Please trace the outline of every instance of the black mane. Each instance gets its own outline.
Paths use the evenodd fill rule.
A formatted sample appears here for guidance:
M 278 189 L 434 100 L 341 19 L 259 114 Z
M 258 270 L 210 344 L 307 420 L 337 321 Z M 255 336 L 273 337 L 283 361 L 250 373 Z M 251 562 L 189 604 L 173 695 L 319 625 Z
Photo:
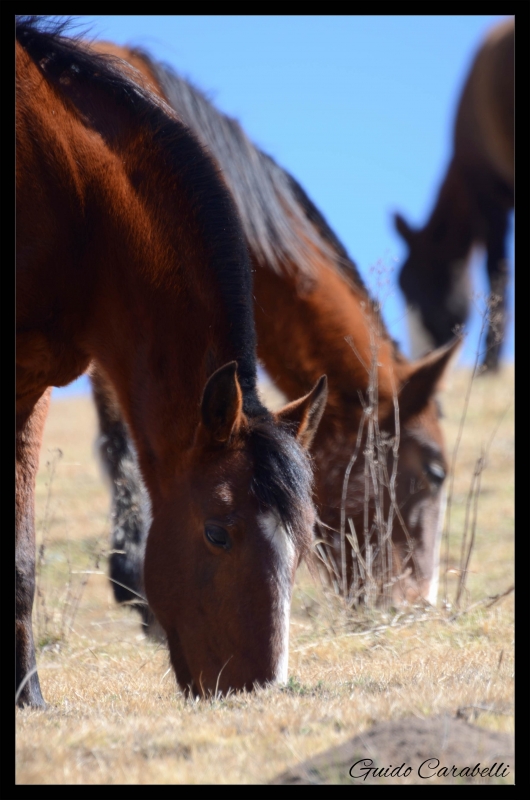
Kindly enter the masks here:
M 220 112 L 200 90 L 182 78 L 168 65 L 154 61 L 148 53 L 140 48 L 131 48 L 131 52 L 143 61 L 161 88 L 167 101 L 201 141 L 220 167 L 238 211 L 249 247 L 262 267 L 273 270 L 279 274 L 290 267 L 303 276 L 311 277 L 315 252 L 320 253 L 329 264 L 333 265 L 354 291 L 361 292 L 372 305 L 380 321 L 380 330 L 393 344 L 395 351 L 399 352 L 397 343 L 392 340 L 355 263 L 326 220 L 297 181 L 268 155 L 264 153 L 249 140 L 238 121 Z
M 250 490 L 264 511 L 273 510 L 277 513 L 287 532 L 297 543 L 300 548 L 302 556 L 306 554 L 309 543 L 306 539 L 308 530 L 312 527 L 314 520 L 307 517 L 308 513 L 313 507 L 312 491 L 313 487 L 311 464 L 309 456 L 292 435 L 288 435 L 282 427 L 271 426 L 265 418 L 251 421 L 251 435 L 249 440 L 254 462 L 254 471 Z
M 217 110 L 204 94 L 189 82 L 180 77 L 169 65 L 156 62 L 143 49 L 132 49 L 133 53 L 144 62 L 159 84 L 168 102 L 199 137 L 221 168 L 238 209 L 247 239 L 261 264 L 281 273 L 286 262 L 294 263 L 301 272 L 311 275 L 311 250 L 305 247 L 301 231 L 313 247 L 353 276 L 357 286 L 364 287 L 356 267 L 322 216 L 313 205 L 294 178 L 276 164 L 273 158 L 259 150 L 248 138 L 238 122 Z

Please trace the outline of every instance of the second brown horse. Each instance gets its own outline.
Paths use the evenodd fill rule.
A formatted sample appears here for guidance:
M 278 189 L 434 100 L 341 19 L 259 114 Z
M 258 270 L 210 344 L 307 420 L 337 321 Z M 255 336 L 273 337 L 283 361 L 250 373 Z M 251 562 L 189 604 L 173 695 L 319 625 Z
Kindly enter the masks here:
M 337 589 L 352 600 L 352 585 L 362 585 L 365 561 L 387 558 L 386 587 L 396 603 L 421 597 L 436 602 L 443 491 L 447 463 L 434 393 L 458 344 L 454 343 L 412 363 L 406 360 L 390 338 L 354 264 L 328 224 L 295 180 L 249 141 L 238 123 L 217 111 L 201 92 L 143 52 L 98 42 L 96 49 L 124 59 L 140 71 L 138 77 L 168 102 L 214 157 L 239 211 L 255 270 L 254 287 L 259 356 L 276 385 L 291 399 L 308 390 L 323 372 L 328 374 L 329 400 L 313 446 L 321 538 L 326 542 L 324 553 Z M 131 446 L 117 405 L 111 402 L 101 379 L 95 375 L 94 386 L 101 427 L 101 454 L 113 487 L 113 554 L 110 567 L 117 600 L 133 602 L 141 592 L 142 552 L 146 534 L 145 499 Z M 357 552 L 352 551 L 347 537 L 353 529 L 358 540 Z M 371 467 L 362 455 L 371 448 Z M 354 452 L 360 455 L 351 463 Z

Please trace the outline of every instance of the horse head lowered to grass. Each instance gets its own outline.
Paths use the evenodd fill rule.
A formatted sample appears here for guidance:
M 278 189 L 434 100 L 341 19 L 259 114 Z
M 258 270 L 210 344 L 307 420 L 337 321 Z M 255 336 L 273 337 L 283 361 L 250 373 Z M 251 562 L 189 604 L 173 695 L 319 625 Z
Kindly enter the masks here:
M 319 548 L 338 590 L 355 602 L 363 600 L 370 588 L 370 566 L 384 562 L 376 590 L 390 594 L 395 603 L 422 598 L 436 601 L 443 493 L 447 465 L 435 394 L 440 381 L 457 344 L 451 344 L 413 363 L 404 358 L 391 338 L 351 259 L 316 207 L 293 177 L 251 143 L 237 122 L 220 113 L 195 87 L 143 52 L 102 42 L 93 44 L 97 50 L 124 60 L 139 70 L 138 78 L 167 101 L 212 154 L 239 212 L 254 268 L 255 313 L 258 336 L 258 355 L 278 387 L 291 399 L 305 393 L 324 371 L 328 376 L 328 402 L 313 445 L 321 544 Z M 113 486 L 113 551 L 109 568 L 117 600 L 135 603 L 142 593 L 142 560 L 147 529 L 140 478 L 120 408 L 105 389 L 105 378 L 93 373 L 94 393 L 100 421 L 100 452 Z M 149 623 L 149 611 L 141 601 L 136 605 Z
M 507 290 L 509 272 L 506 251 L 506 238 L 509 213 L 514 204 L 514 19 L 509 19 L 494 27 L 488 34 L 474 60 L 459 101 L 453 136 L 453 155 L 430 218 L 421 230 L 413 230 L 399 213 L 395 218 L 396 228 L 409 247 L 409 253 L 399 275 L 399 282 L 407 300 L 413 353 L 416 357 L 431 348 L 447 343 L 468 319 L 471 295 L 469 266 L 473 245 L 483 244 L 487 252 L 487 268 L 490 290 L 490 317 L 483 363 L 488 370 L 497 371 L 506 325 Z
M 149 497 L 152 520 L 144 568 L 147 597 L 166 633 L 172 662 L 180 686 L 197 694 L 251 688 L 257 683 L 286 679 L 290 598 L 296 567 L 310 547 L 314 522 L 311 469 L 306 450 L 316 430 L 327 396 L 324 376 L 310 392 L 273 415 L 261 404 L 256 392 L 256 357 L 250 268 L 243 235 L 234 204 L 210 157 L 172 109 L 110 60 L 64 34 L 64 27 L 19 17 L 16 28 L 17 301 L 16 496 L 16 683 L 18 704 L 42 705 L 31 623 L 35 564 L 34 493 L 38 457 L 51 386 L 63 386 L 82 374 L 92 361 L 114 393 L 132 438 Z

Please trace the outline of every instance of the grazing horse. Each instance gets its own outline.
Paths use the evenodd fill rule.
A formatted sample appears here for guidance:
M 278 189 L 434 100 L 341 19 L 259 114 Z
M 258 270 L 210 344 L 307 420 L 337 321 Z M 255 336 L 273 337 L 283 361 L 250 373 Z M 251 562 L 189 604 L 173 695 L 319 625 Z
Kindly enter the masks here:
M 490 315 L 483 366 L 491 371 L 497 370 L 506 326 L 508 267 L 505 244 L 509 213 L 514 205 L 514 19 L 508 19 L 491 30 L 476 55 L 459 101 L 454 130 L 452 158 L 430 218 L 421 230 L 413 230 L 399 214 L 395 215 L 396 228 L 409 246 L 409 255 L 400 272 L 399 283 L 407 301 L 413 356 L 450 341 L 456 328 L 468 321 L 471 292 L 469 270 L 470 257 L 474 245 L 483 244 L 487 252 L 487 268 L 490 290 Z
M 325 370 L 328 375 L 328 403 L 313 445 L 316 486 L 324 552 L 331 565 L 339 591 L 349 595 L 356 574 L 365 584 L 361 569 L 367 556 L 387 558 L 389 591 L 396 603 L 421 597 L 436 602 L 443 488 L 447 466 L 435 392 L 457 344 L 449 345 L 412 364 L 403 357 L 391 340 L 355 266 L 332 230 L 295 180 L 249 141 L 238 123 L 217 111 L 201 92 L 143 52 L 100 42 L 94 47 L 128 61 L 175 110 L 213 156 L 238 208 L 255 271 L 254 287 L 259 356 L 274 381 L 287 397 L 298 397 Z M 113 487 L 113 550 L 110 567 L 117 599 L 133 602 L 142 592 L 142 551 L 146 528 L 142 510 L 144 497 L 134 462 L 134 453 L 118 406 L 110 401 L 100 378 L 94 386 L 101 430 L 100 453 Z M 357 534 L 360 555 L 353 554 L 346 538 L 351 520 Z M 361 455 L 371 448 L 373 471 L 367 476 L 368 462 Z M 385 553 L 381 554 L 377 538 L 383 528 Z M 148 610 L 143 606 L 144 620 L 149 621 Z M 351 463 L 353 452 L 361 454 Z M 343 483 L 348 469 L 349 484 Z
M 16 495 L 16 673 L 17 703 L 42 706 L 31 623 L 35 569 L 34 488 L 40 446 L 51 386 L 65 385 L 84 372 L 92 360 L 113 389 L 132 437 L 149 497 L 152 520 L 145 556 L 145 587 L 148 600 L 167 636 L 171 660 L 180 687 L 196 694 L 253 688 L 254 684 L 286 679 L 290 598 L 296 567 L 310 547 L 314 522 L 311 469 L 306 450 L 325 406 L 326 377 L 306 396 L 273 415 L 261 403 L 256 392 L 256 363 L 250 265 L 235 207 L 210 157 L 172 109 L 107 59 L 64 35 L 64 25 L 47 26 L 32 18 L 18 18 L 16 29 L 17 306 Z

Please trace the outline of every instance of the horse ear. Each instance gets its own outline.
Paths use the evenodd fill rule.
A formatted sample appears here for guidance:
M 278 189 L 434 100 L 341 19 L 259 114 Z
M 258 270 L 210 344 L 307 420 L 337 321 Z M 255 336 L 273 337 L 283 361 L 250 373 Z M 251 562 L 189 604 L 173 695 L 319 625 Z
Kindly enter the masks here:
M 231 361 L 212 374 L 205 386 L 201 403 L 201 417 L 204 428 L 215 443 L 225 443 L 242 422 L 242 394 L 237 375 L 237 361 Z
M 463 336 L 458 336 L 445 345 L 435 350 L 411 364 L 409 373 L 399 395 L 399 410 L 401 420 L 420 412 L 438 389 L 451 361 L 456 354 L 463 340 Z
M 394 213 L 394 221 L 395 227 L 397 231 L 402 237 L 409 246 L 415 236 L 416 232 L 405 220 L 399 213 Z
M 288 423 L 292 425 L 296 433 L 296 437 L 302 446 L 307 449 L 311 444 L 325 409 L 328 393 L 326 375 L 323 375 L 307 395 L 290 403 L 274 415 L 280 423 Z

